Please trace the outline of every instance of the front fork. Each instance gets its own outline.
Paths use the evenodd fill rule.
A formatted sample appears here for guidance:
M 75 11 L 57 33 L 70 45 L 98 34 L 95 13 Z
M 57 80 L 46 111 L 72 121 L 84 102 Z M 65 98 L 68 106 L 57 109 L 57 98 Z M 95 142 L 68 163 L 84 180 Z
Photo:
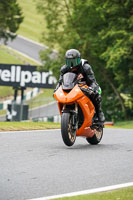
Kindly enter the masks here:
M 75 103 L 75 110 L 72 111 L 72 125 L 75 130 L 78 129 L 78 105 L 79 104 Z
M 66 104 L 63 105 L 62 113 L 63 112 L 69 112 L 70 113 L 72 117 L 71 120 L 71 124 L 73 129 L 76 130 L 78 129 L 78 105 L 79 104 L 75 103 L 75 108 L 73 109 L 66 109 Z

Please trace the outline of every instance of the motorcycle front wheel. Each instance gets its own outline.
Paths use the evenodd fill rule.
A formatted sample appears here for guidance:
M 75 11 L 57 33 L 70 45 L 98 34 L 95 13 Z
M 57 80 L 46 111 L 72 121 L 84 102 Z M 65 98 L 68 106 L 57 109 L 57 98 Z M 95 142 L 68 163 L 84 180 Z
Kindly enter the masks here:
M 67 146 L 72 146 L 74 143 L 76 139 L 76 130 L 73 129 L 72 122 L 72 115 L 69 113 L 62 113 L 61 120 L 61 130 L 62 138 L 64 142 Z
M 93 145 L 94 145 L 98 144 L 101 140 L 103 135 L 103 128 L 101 127 L 97 129 L 95 129 L 95 134 L 90 138 L 86 138 L 87 142 Z

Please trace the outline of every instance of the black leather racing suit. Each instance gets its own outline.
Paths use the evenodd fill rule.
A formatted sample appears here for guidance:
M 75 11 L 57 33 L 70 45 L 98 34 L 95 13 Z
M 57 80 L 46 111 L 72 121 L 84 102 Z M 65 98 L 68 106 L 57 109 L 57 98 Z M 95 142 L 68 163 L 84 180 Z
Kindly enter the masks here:
M 95 107 L 97 115 L 98 115 L 100 111 L 101 113 L 101 95 L 99 93 L 99 87 L 98 83 L 97 83 L 92 69 L 90 65 L 89 65 L 87 60 L 81 59 L 80 65 L 75 69 L 77 70 L 74 70 L 70 68 L 65 65 L 61 67 L 60 76 L 58 83 L 55 90 L 59 89 L 58 88 L 62 83 L 63 79 L 63 75 L 68 72 L 73 72 L 77 74 L 78 76 L 78 74 L 82 74 L 88 86 L 92 88 L 92 92 L 91 95 L 89 89 L 87 94 L 87 91 L 85 92 L 86 96 L 90 96 L 89 97 L 93 103 Z

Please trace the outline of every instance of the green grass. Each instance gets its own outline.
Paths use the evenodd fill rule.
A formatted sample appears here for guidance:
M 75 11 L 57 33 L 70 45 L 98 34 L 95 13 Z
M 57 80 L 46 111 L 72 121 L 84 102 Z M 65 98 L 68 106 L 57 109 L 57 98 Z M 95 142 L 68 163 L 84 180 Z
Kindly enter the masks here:
M 34 98 L 28 101 L 27 102 L 29 106 L 30 110 L 32 108 L 38 107 L 42 105 L 47 104 L 53 101 L 54 101 L 53 94 L 53 89 L 42 89 L 40 94 Z
M 60 128 L 60 124 L 59 123 L 45 122 L 20 122 L 22 123 L 18 122 L 0 122 L 0 131 L 17 131 L 22 130 L 20 131 L 27 130 L 38 130 L 51 129 Z
M 128 121 L 118 122 L 115 123 L 115 127 L 120 128 L 118 127 L 122 128 L 129 129 L 127 128 L 132 129 L 133 129 L 133 119 L 132 121 Z
M 105 128 L 122 128 L 129 129 L 133 129 L 133 120 L 129 121 L 116 122 L 115 121 L 114 126 L 105 126 Z
M 9 49 L 5 46 L 4 45 L 0 46 L 0 63 L 7 64 L 26 64 L 24 65 L 29 64 L 34 65 L 38 65 L 36 62 L 28 58 L 23 56 L 19 53 L 14 50 Z
M 23 64 L 23 62 L 16 56 L 11 53 L 13 51 L 11 51 L 6 48 L 2 47 L 1 49 L 0 47 L 0 63 L 11 64 Z
M 84 195 L 72 197 L 60 198 L 57 200 L 132 200 L 133 198 L 133 187 L 128 187 L 130 188 L 126 188 L 118 190 L 106 192 L 101 193 L 97 193 L 88 195 Z
M 6 115 L 6 110 L 0 110 L 0 115 Z
M 43 15 L 37 12 L 36 5 L 36 1 L 34 0 L 18 0 L 18 2 L 21 8 L 23 13 L 24 19 L 20 26 L 19 31 L 18 29 L 17 34 L 23 35 L 24 36 L 35 41 L 40 41 L 42 32 L 46 29 L 46 28 Z
M 12 96 L 14 92 L 12 87 L 6 86 L 0 86 L 0 99 L 4 100 L 3 99 L 6 97 L 7 100 L 8 98 L 8 97 Z

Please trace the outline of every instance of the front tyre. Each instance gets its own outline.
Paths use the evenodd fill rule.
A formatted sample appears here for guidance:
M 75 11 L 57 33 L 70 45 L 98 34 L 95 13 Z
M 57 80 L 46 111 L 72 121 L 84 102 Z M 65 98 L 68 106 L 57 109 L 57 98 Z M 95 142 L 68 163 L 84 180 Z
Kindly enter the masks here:
M 69 113 L 63 113 L 61 117 L 61 132 L 64 143 L 68 146 L 72 146 L 74 143 L 76 139 L 76 130 L 73 128 L 72 123 L 72 115 Z
M 98 144 L 101 140 L 103 135 L 103 128 L 101 127 L 96 129 L 95 130 L 95 134 L 90 138 L 86 138 L 86 139 L 88 142 L 89 143 L 93 145 L 94 145 Z

